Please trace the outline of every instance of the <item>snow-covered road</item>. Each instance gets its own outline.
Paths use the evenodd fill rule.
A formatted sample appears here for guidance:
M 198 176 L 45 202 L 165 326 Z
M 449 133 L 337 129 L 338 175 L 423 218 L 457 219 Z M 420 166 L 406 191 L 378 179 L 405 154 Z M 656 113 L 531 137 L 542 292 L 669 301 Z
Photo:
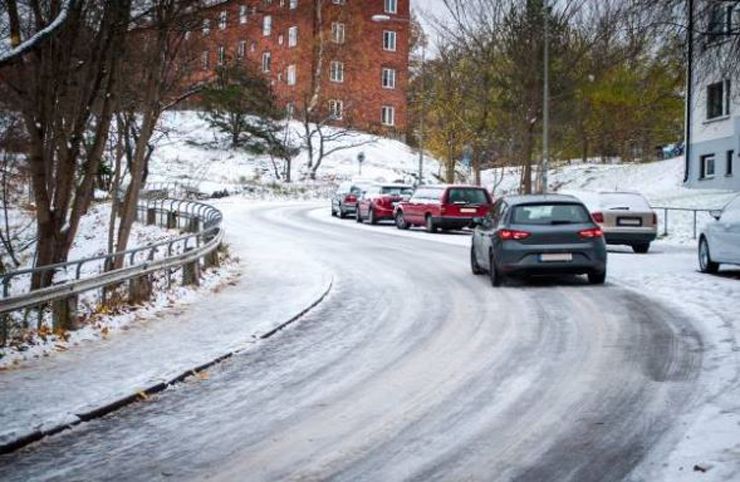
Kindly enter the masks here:
M 236 216 L 258 236 L 293 243 L 334 275 L 334 290 L 321 305 L 288 330 L 233 357 L 204 375 L 110 416 L 77 427 L 0 460 L 2 480 L 155 480 L 159 479 L 272 480 L 294 479 L 387 480 L 616 480 L 659 476 L 671 480 L 667 461 L 675 446 L 688 435 L 709 390 L 715 399 L 734 383 L 731 370 L 722 386 L 705 371 L 707 351 L 716 347 L 712 335 L 685 314 L 680 303 L 674 308 L 626 287 L 630 281 L 647 283 L 677 263 L 690 259 L 688 250 L 644 256 L 612 254 L 609 267 L 615 274 L 604 287 L 593 287 L 574 277 L 492 289 L 486 279 L 469 274 L 467 236 L 400 233 L 389 227 L 368 228 L 329 218 L 327 209 L 304 205 L 275 206 L 249 210 L 225 205 L 226 218 Z M 284 250 L 282 261 L 274 262 L 276 272 L 291 273 L 291 251 Z M 735 279 L 719 279 L 717 287 L 738 294 Z M 733 357 L 735 343 L 711 353 Z M 274 285 L 274 296 L 280 302 L 280 285 Z M 246 259 L 260 253 L 240 253 Z

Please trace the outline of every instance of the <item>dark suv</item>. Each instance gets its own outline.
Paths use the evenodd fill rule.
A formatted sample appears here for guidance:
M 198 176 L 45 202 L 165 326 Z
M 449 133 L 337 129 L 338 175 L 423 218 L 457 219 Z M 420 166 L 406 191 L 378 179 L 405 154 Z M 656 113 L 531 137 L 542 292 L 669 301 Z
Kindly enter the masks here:
M 412 226 L 424 226 L 428 232 L 434 233 L 439 229 L 445 230 L 458 229 L 471 226 L 473 218 L 485 216 L 490 210 L 492 203 L 491 197 L 487 191 L 481 187 L 469 185 L 432 185 L 428 186 L 419 186 L 408 201 L 399 203 L 394 210 L 394 218 L 398 229 L 407 229 Z
M 371 182 L 359 181 L 348 181 L 340 184 L 331 200 L 331 215 L 343 218 L 356 214 L 358 199 L 362 194 L 371 184 Z

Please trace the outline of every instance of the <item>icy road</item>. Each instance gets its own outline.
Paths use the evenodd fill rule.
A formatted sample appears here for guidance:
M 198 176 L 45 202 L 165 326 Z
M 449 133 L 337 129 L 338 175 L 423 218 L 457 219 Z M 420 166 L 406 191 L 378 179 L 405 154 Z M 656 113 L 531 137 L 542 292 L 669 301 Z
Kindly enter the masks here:
M 685 435 L 678 416 L 698 400 L 703 358 L 703 338 L 685 315 L 607 280 L 605 287 L 592 287 L 579 278 L 563 278 L 492 289 L 486 277 L 474 277 L 468 268 L 468 236 L 400 233 L 391 227 L 363 227 L 328 218 L 328 208 L 300 204 L 242 211 L 237 205 L 225 206 L 230 236 L 259 236 L 290 241 L 334 273 L 334 288 L 325 301 L 294 325 L 193 380 L 99 420 L 90 422 L 0 459 L 0 480 L 325 480 L 606 480 L 640 479 L 646 465 L 658 464 L 656 447 L 670 446 Z M 273 267 L 279 273 L 293 270 L 292 252 L 285 252 L 284 260 Z M 274 287 L 275 303 L 280 303 L 280 285 Z M 650 254 L 635 266 L 649 266 Z M 260 256 L 256 249 L 240 256 Z

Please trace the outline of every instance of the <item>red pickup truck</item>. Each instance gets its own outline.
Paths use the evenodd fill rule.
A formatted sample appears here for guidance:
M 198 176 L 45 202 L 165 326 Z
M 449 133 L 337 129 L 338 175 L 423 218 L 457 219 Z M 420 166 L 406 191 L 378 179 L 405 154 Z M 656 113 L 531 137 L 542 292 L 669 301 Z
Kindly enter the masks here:
M 399 203 L 394 210 L 394 219 L 398 229 L 407 229 L 412 226 L 424 226 L 428 232 L 433 233 L 440 229 L 444 230 L 459 229 L 470 226 L 474 217 L 483 217 L 488 214 L 493 202 L 492 198 L 486 190 L 478 186 L 466 185 L 430 185 L 426 186 L 419 186 L 408 201 Z

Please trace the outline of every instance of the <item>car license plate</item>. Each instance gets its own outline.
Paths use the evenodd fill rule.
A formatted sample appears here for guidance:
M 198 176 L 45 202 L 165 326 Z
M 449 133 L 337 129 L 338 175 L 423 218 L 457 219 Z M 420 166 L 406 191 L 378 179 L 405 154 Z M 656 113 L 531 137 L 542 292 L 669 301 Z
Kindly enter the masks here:
M 641 226 L 642 222 L 641 218 L 625 218 L 621 217 L 617 219 L 617 224 L 621 226 Z
M 478 209 L 474 208 L 461 208 L 460 211 L 462 213 L 476 213 Z
M 572 261 L 573 257 L 572 253 L 545 253 L 540 255 L 540 262 L 568 262 Z

